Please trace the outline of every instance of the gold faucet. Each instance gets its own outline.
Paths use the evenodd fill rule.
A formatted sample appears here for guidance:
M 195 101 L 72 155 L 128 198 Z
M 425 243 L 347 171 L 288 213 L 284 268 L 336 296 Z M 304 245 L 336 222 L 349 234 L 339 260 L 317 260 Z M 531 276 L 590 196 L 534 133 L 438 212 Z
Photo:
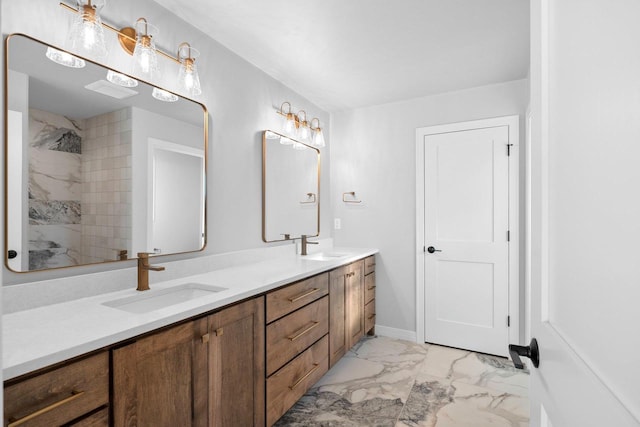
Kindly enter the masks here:
M 308 236 L 306 235 L 301 235 L 301 255 L 308 255 L 307 250 L 307 245 L 310 244 L 318 244 L 318 242 L 312 242 L 308 241 Z
M 141 252 L 137 254 L 138 256 L 138 274 L 137 291 L 145 291 L 150 289 L 149 287 L 148 270 L 159 271 L 164 271 L 166 267 L 153 266 L 149 264 L 149 256 L 152 253 Z

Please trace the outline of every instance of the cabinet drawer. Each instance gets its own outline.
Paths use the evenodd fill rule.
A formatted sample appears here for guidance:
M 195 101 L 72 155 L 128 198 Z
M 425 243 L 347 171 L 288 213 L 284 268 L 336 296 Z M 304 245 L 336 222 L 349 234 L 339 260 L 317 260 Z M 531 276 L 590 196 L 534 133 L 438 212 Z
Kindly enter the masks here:
M 364 299 L 365 304 L 369 303 L 371 301 L 375 298 L 375 290 L 376 286 L 375 277 L 375 272 L 373 272 L 365 276 L 365 301 Z
M 365 309 L 365 333 L 371 330 L 375 325 L 376 316 L 375 309 L 375 299 L 366 304 Z
M 327 272 L 293 284 L 281 289 L 268 293 L 266 297 L 266 321 L 269 323 L 296 310 L 301 307 L 328 294 L 328 286 L 329 276 Z
M 271 374 L 323 336 L 328 333 L 328 296 L 323 298 L 292 313 L 268 325 L 266 332 L 267 362 L 267 376 Z
M 67 365 L 46 373 L 9 386 L 4 389 L 5 416 L 5 425 L 21 420 L 26 421 L 18 425 L 31 426 L 49 426 L 65 424 L 109 402 L 109 360 L 107 351 L 84 359 Z
M 375 255 L 373 255 L 366 258 L 365 259 L 365 275 L 367 275 L 375 271 L 375 266 L 376 264 L 375 259 Z
M 267 379 L 267 426 L 271 426 L 276 421 L 303 396 L 305 392 L 323 376 L 328 370 L 328 337 L 326 336 L 286 365 L 279 371 Z

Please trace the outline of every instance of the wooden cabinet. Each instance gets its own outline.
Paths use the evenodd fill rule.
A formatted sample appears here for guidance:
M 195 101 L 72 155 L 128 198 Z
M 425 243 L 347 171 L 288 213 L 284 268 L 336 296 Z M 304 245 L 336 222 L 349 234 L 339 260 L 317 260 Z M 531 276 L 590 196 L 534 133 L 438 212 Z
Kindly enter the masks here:
M 267 322 L 266 327 L 266 395 L 266 423 L 268 427 L 274 423 L 318 380 L 328 371 L 328 364 L 329 298 L 327 294 L 329 290 L 329 275 L 324 273 L 268 293 L 266 297 Z
M 211 426 L 263 426 L 265 414 L 265 351 L 264 322 L 264 297 L 259 297 L 223 310 L 209 317 L 209 359 L 210 409 L 209 417 Z
M 133 343 L 113 350 L 113 413 L 115 426 L 167 426 L 208 426 L 207 401 L 208 392 L 207 375 L 207 326 L 206 317 L 182 324 L 140 339 Z
M 364 270 L 364 261 L 358 261 L 346 266 L 338 268 L 330 272 L 330 305 L 329 320 L 330 324 L 329 343 L 329 354 L 330 366 L 334 365 L 365 333 L 364 310 L 364 301 L 365 297 L 363 276 Z
M 247 426 L 264 424 L 264 298 L 260 297 L 222 310 L 209 316 L 185 323 L 140 339 L 133 343 L 113 350 L 114 426 Z
M 108 421 L 109 385 L 109 354 L 105 351 L 78 361 L 73 362 L 53 370 L 16 383 L 6 385 L 4 391 L 4 425 L 39 426 L 58 426 L 69 423 L 73 425 L 91 425 L 71 422 L 83 418 L 89 413 L 102 407 L 107 413 L 107 417 L 103 424 L 94 425 L 107 425 Z

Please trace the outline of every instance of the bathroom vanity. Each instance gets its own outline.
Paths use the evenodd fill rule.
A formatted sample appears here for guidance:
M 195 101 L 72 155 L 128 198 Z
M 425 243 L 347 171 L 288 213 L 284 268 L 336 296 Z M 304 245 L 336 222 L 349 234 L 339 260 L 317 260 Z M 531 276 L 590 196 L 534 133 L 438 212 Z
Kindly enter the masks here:
M 71 425 L 76 426 L 183 425 L 206 426 L 239 425 L 272 425 L 366 333 L 373 331 L 375 287 L 375 250 L 339 249 L 340 256 L 312 255 L 308 258 L 295 255 L 213 271 L 208 273 L 151 285 L 151 291 L 140 293 L 132 289 L 4 315 L 5 425 Z M 196 297 L 161 308 L 137 305 L 141 297 L 181 293 L 188 288 Z M 203 293 L 207 285 L 218 292 Z

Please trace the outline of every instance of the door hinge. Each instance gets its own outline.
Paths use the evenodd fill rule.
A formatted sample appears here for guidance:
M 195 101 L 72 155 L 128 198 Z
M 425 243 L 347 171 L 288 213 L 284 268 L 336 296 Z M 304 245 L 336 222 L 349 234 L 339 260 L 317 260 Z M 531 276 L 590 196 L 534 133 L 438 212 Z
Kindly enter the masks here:
M 510 156 L 511 145 L 512 146 L 514 145 L 512 144 L 506 144 L 507 146 L 507 155 Z
M 510 316 L 507 316 L 507 326 L 510 327 Z
M 510 230 L 507 230 L 507 242 L 511 241 L 510 240 Z

